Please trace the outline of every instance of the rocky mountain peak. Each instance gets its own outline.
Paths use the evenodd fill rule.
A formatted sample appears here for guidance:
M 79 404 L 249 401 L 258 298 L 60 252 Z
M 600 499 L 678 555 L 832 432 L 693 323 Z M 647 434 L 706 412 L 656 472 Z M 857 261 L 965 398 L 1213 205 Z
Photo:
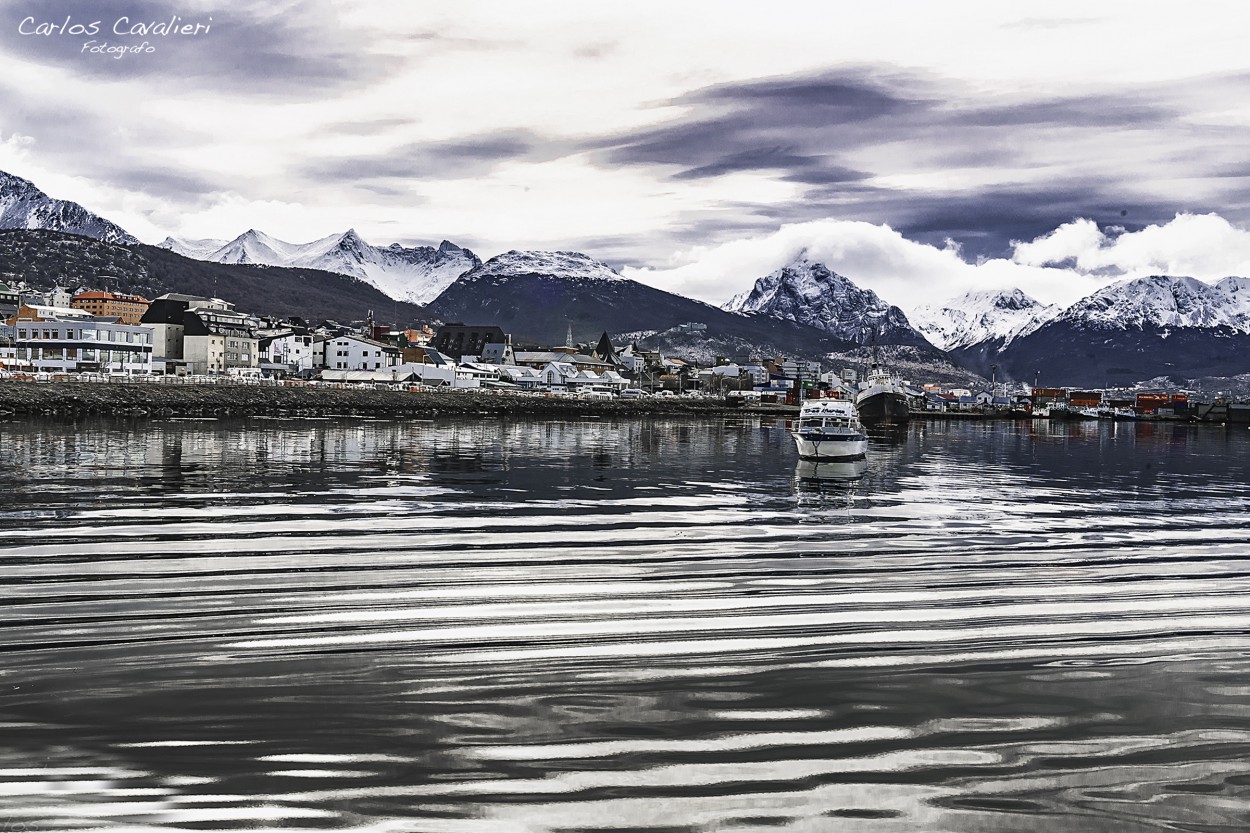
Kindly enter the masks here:
M 752 289 L 735 297 L 723 309 L 744 314 L 760 314 L 792 321 L 821 329 L 843 340 L 866 345 L 875 338 L 882 343 L 924 343 L 924 338 L 912 328 L 901 310 L 885 302 L 871 290 L 860 288 L 849 279 L 831 270 L 824 264 L 813 260 L 804 249 L 783 267 L 756 280 Z
M 77 203 L 51 198 L 28 180 L 0 170 L 0 229 L 41 229 L 62 232 L 97 239 L 107 243 L 130 245 L 140 242 L 119 226 L 89 211 Z

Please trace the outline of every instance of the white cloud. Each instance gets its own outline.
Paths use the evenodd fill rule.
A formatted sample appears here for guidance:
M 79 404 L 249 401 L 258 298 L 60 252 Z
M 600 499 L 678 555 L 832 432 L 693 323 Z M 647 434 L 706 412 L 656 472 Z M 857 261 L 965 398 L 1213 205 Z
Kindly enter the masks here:
M 905 310 L 949 299 L 968 291 L 1020 289 L 1044 303 L 1069 304 L 1113 281 L 1156 274 L 1182 275 L 1210 280 L 1232 275 L 1250 275 L 1250 233 L 1215 215 L 1178 214 L 1172 221 L 1133 232 L 1103 231 L 1090 219 L 1077 219 L 1029 242 L 1014 241 L 1014 258 L 967 263 L 956 246 L 937 247 L 911 240 L 887 226 L 854 221 L 818 221 L 785 226 L 771 234 L 711 247 L 699 247 L 675 254 L 668 269 L 624 269 L 626 276 L 647 284 L 719 305 L 753 285 L 754 280 L 787 264 L 802 252 Z
M 35 141 L 32 137 L 14 133 L 6 135 L 0 130 L 0 170 L 11 171 L 19 167 L 21 162 L 28 156 L 29 149 Z
M 718 304 L 749 288 L 757 278 L 778 269 L 806 249 L 807 255 L 907 311 L 921 305 L 945 300 L 970 290 L 1018 288 L 1046 303 L 1073 302 L 1102 284 L 1074 271 L 997 259 L 971 264 L 963 259 L 957 246 L 938 247 L 910 240 L 888 226 L 856 221 L 825 220 L 784 226 L 772 234 L 711 247 L 698 247 L 675 255 L 670 269 L 624 269 L 625 276 L 670 291 Z
M 1217 214 L 1193 214 L 1181 213 L 1165 224 L 1148 226 L 1135 232 L 1105 232 L 1089 219 L 1078 219 L 1030 242 L 1014 242 L 1012 260 L 1019 264 L 1041 266 L 1065 264 L 1084 274 L 1100 273 L 1134 277 L 1155 274 L 1180 275 L 1208 279 L 1250 274 L 1250 232 L 1235 226 Z

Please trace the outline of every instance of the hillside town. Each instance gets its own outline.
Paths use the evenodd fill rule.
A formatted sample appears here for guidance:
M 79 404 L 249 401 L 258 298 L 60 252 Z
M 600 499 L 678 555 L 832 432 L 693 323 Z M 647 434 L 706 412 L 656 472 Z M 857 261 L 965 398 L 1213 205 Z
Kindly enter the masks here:
M 615 345 L 605 331 L 596 344 L 573 343 L 571 327 L 563 345 L 514 345 L 510 334 L 497 325 L 431 321 L 402 328 L 369 320 L 352 322 L 285 320 L 251 314 L 222 299 L 170 293 L 154 298 L 94 289 L 41 291 L 22 284 L 0 284 L 0 378 L 30 381 L 156 381 L 255 384 L 276 382 L 423 390 L 483 390 L 585 398 L 716 397 L 743 404 L 794 404 L 806 398 L 852 398 L 861 376 L 857 368 L 828 369 L 817 362 L 790 357 L 748 355 L 719 357 L 709 366 L 628 343 Z M 1243 422 L 1245 407 L 1232 403 L 1191 403 L 1188 391 L 1158 389 L 1083 390 L 991 381 L 978 388 L 954 388 L 918 380 L 906 381 L 912 411 L 947 415 L 1048 416 L 1052 418 L 1216 418 Z M 683 326 L 695 333 L 704 325 L 691 321 Z

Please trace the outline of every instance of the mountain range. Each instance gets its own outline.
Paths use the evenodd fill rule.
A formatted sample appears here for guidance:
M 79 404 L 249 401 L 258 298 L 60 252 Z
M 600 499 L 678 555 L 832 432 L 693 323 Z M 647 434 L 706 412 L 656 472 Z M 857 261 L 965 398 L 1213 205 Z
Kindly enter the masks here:
M 426 309 L 444 320 L 496 324 L 512 334 L 516 345 L 562 345 L 571 329 L 575 342 L 594 343 L 605 330 L 617 340 L 637 341 L 644 347 L 672 346 L 665 336 L 681 333 L 683 325 L 694 322 L 707 327 L 690 338 L 699 343 L 691 357 L 710 362 L 715 355 L 730 356 L 745 352 L 816 357 L 851 345 L 827 332 L 801 323 L 736 314 L 624 278 L 606 265 L 578 252 L 510 251 L 490 259 L 460 276 Z
M 167 239 L 160 247 L 142 246 L 122 228 L 74 203 L 52 199 L 26 180 L 0 172 L 0 230 L 0 269 L 0 273 L 45 284 L 66 282 L 152 293 L 167 291 L 220 295 L 244 308 L 316 318 L 363 318 L 370 311 L 393 314 L 399 323 L 431 317 L 502 326 L 518 343 L 561 344 L 571 324 L 576 341 L 593 342 L 605 329 L 616 337 L 709 360 L 715 355 L 783 353 L 808 358 L 849 355 L 871 343 L 899 345 L 917 365 L 954 362 L 985 375 L 997 369 L 1000 378 L 1082 385 L 1124 384 L 1164 376 L 1177 379 L 1250 373 L 1250 278 L 1230 277 L 1211 284 L 1188 277 L 1158 276 L 1122 281 L 1103 288 L 1065 308 L 1043 305 L 1018 290 L 969 293 L 949 302 L 915 309 L 911 322 L 900 309 L 802 253 L 785 266 L 756 280 L 752 288 L 719 308 L 629 280 L 583 253 L 511 251 L 483 262 L 473 252 L 445 240 L 438 246 L 371 246 L 353 230 L 304 244 L 290 244 L 253 229 L 230 241 Z
M 427 246 L 405 247 L 397 243 L 384 247 L 371 246 L 353 229 L 304 244 L 292 244 L 253 229 L 230 241 L 212 240 L 184 240 L 168 237 L 158 246 L 194 259 L 227 264 L 247 264 L 318 269 L 356 277 L 373 286 L 393 299 L 422 304 L 434 299 L 461 274 L 481 264 L 481 260 L 471 251 L 444 240 L 438 247 Z
M 212 263 L 187 258 L 155 246 L 113 244 L 77 235 L 45 230 L 0 229 L 0 280 L 17 280 L 43 286 L 102 288 L 152 297 L 168 292 L 223 298 L 236 304 L 240 310 L 283 318 L 294 316 L 311 321 L 334 320 L 347 322 L 366 319 L 372 313 L 380 320 L 420 321 L 425 315 L 423 308 L 389 298 L 374 287 L 355 278 L 321 270 Z

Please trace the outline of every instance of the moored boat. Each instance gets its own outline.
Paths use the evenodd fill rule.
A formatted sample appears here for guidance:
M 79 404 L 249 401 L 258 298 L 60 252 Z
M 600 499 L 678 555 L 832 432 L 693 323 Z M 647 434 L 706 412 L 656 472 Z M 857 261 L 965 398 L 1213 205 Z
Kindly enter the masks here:
M 854 404 L 847 400 L 824 399 L 808 401 L 802 406 L 796 427 L 791 433 L 795 441 L 800 458 L 807 460 L 844 460 L 862 457 L 867 453 L 868 442 Z
M 874 346 L 874 358 L 868 376 L 862 383 L 855 399 L 855 405 L 860 421 L 866 425 L 906 425 L 911 417 L 906 387 L 900 379 L 879 365 L 876 360 Z

